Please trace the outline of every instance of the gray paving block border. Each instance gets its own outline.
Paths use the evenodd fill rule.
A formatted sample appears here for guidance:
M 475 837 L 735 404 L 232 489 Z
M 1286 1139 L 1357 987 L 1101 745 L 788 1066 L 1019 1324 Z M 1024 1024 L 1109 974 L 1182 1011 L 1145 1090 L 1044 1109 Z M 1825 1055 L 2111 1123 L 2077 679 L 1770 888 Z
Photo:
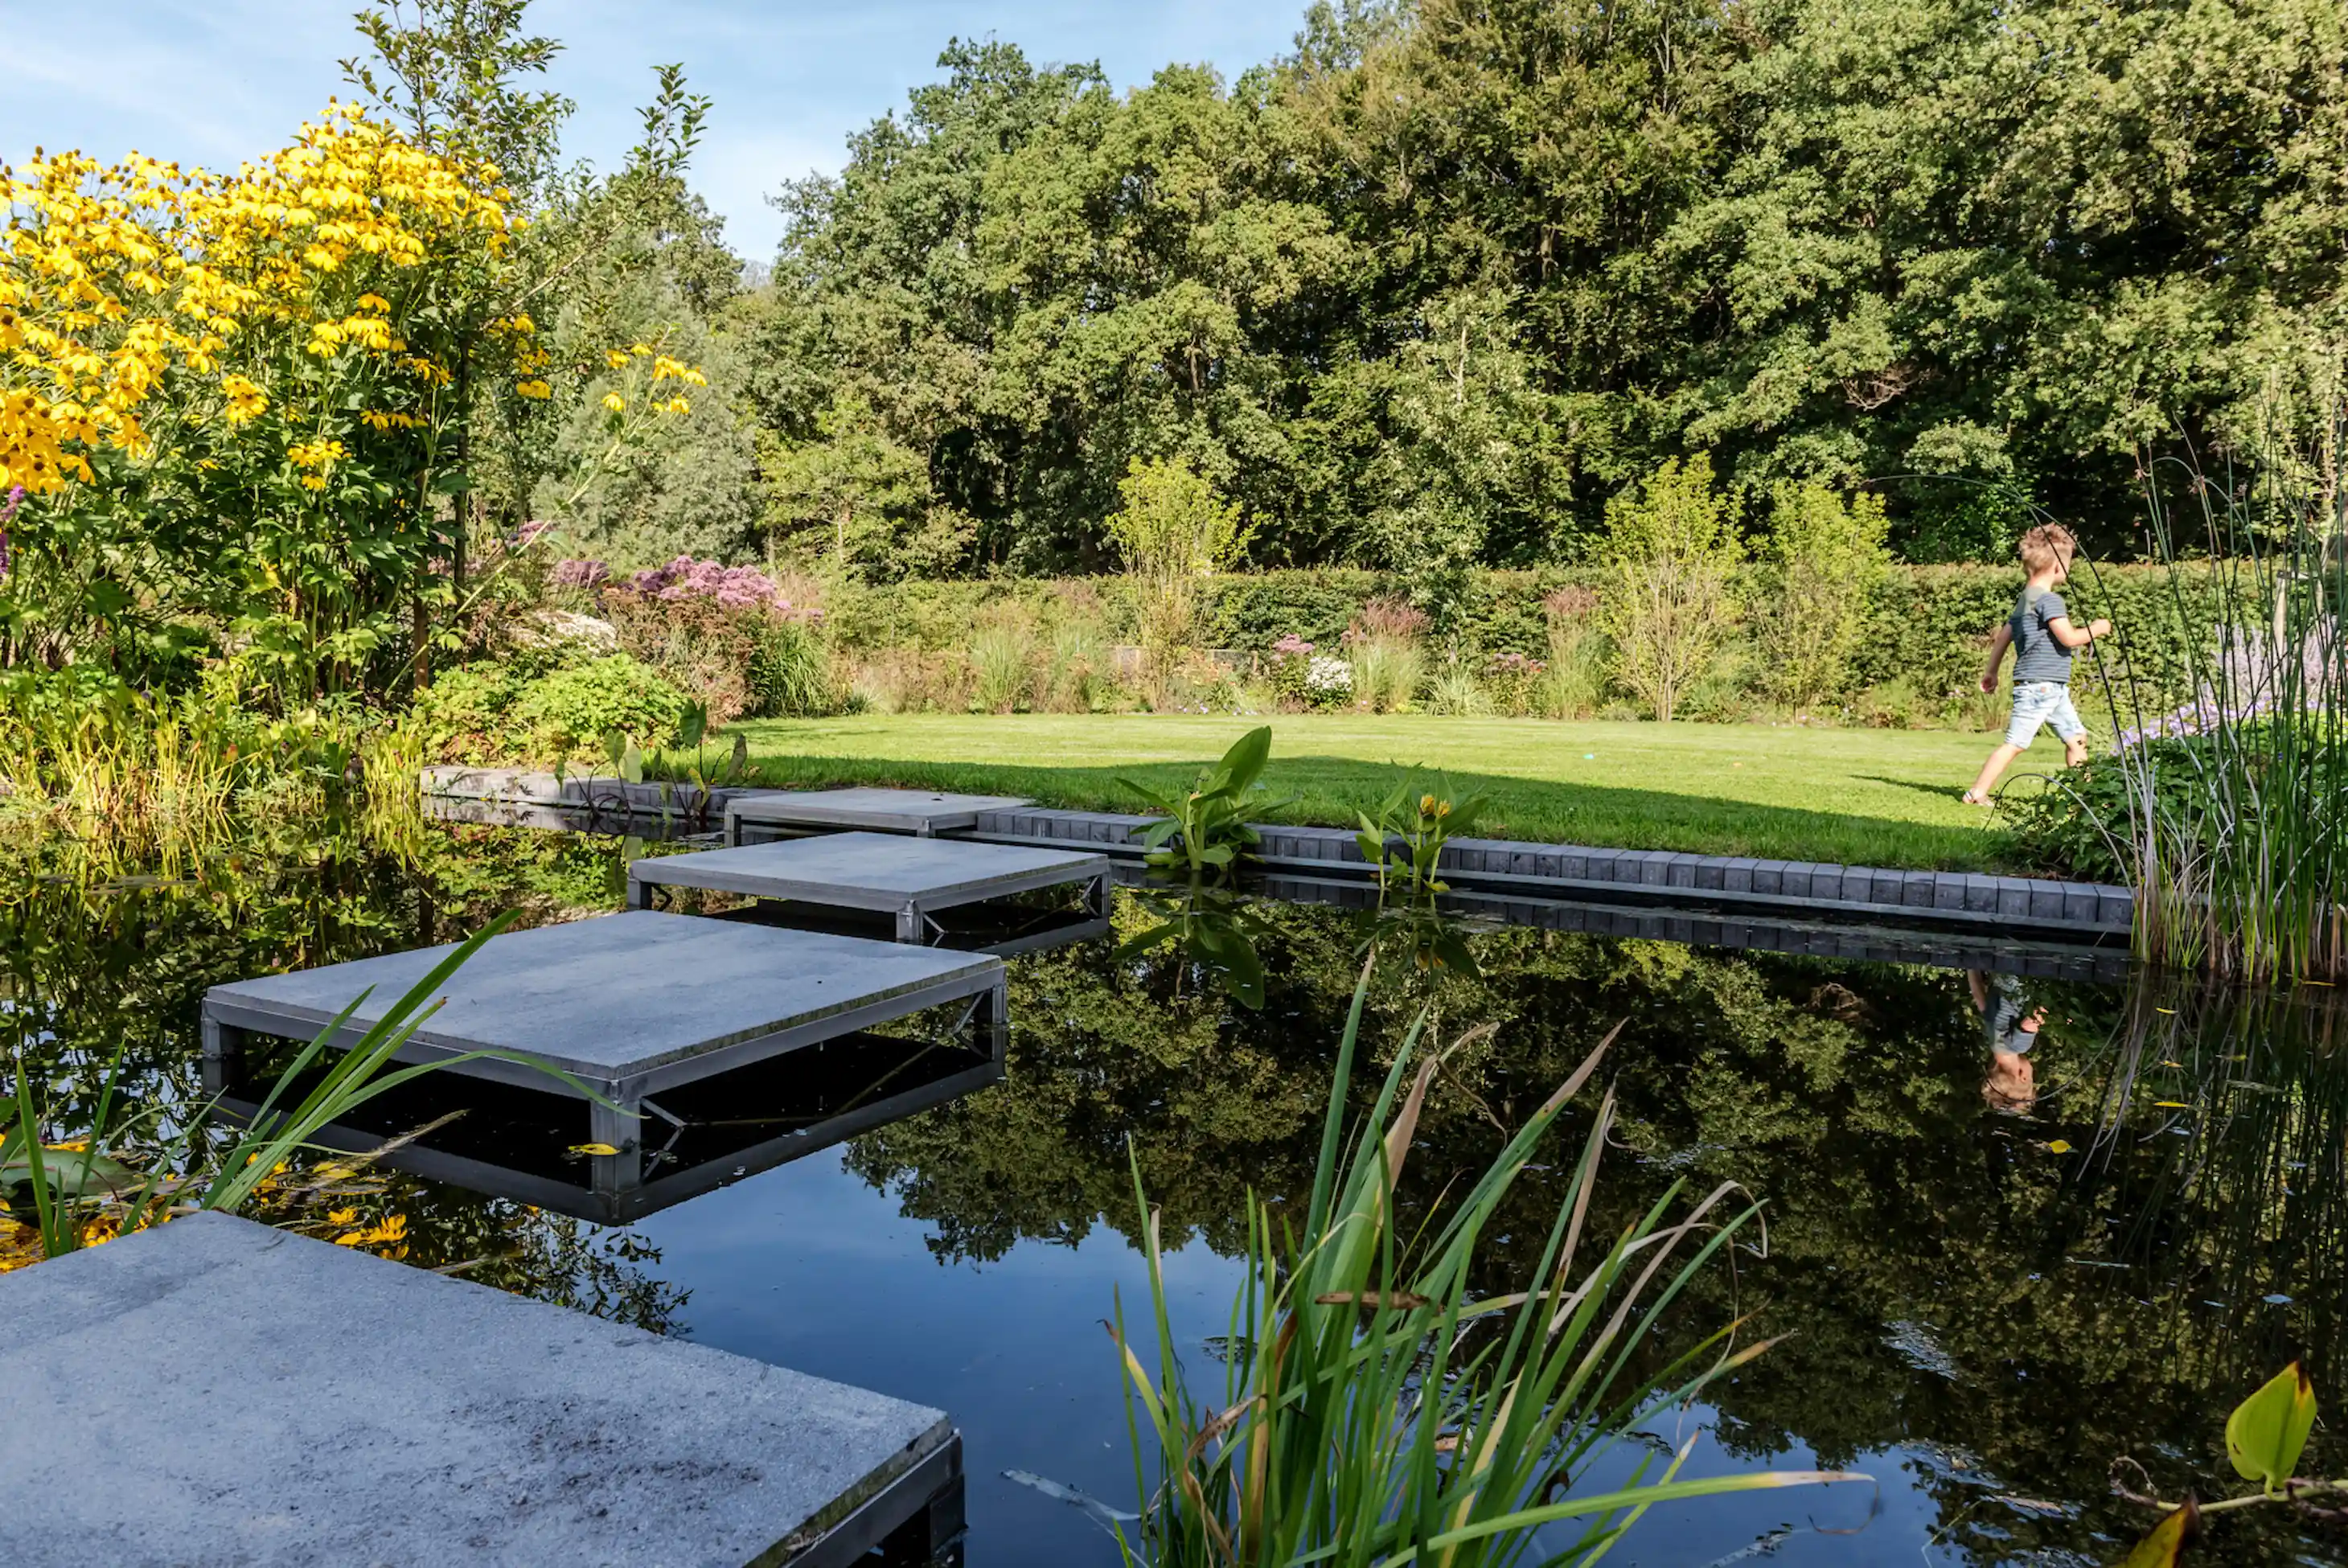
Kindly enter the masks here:
M 1447 844 L 1439 869 L 1456 886 L 1520 891 L 1552 897 L 1696 903 L 1733 909 L 1881 918 L 1943 925 L 2124 936 L 2133 929 L 2134 896 L 2129 888 L 1974 872 L 1921 871 L 1469 838 Z M 437 768 L 425 769 L 423 792 L 465 799 L 579 807 L 592 799 L 607 808 L 623 799 L 636 815 L 657 816 L 663 809 L 660 785 L 566 779 L 559 789 L 551 775 L 515 769 Z M 992 841 L 1093 845 L 1114 856 L 1138 858 L 1138 832 L 1157 819 L 1142 815 L 1024 807 L 981 813 L 970 836 Z M 1275 870 L 1367 868 L 1352 830 L 1259 823 L 1261 862 Z M 687 816 L 699 802 L 691 786 L 671 786 L 669 812 Z M 766 791 L 719 789 L 710 792 L 710 813 L 722 812 L 726 799 Z

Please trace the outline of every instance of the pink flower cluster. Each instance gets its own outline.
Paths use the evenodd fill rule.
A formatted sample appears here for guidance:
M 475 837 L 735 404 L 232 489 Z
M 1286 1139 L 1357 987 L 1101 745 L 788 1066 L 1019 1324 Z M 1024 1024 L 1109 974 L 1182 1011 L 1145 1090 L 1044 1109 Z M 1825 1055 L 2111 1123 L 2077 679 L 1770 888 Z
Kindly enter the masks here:
M 1512 651 L 1498 654 L 1490 661 L 1490 673 L 1499 678 L 1528 678 L 1539 676 L 1546 671 L 1546 662 Z
M 603 561 L 572 558 L 561 561 L 553 568 L 552 580 L 557 586 L 578 588 L 592 588 L 600 586 L 609 581 L 611 573 Z
M 1308 657 L 1314 652 L 1315 645 L 1301 638 L 1298 634 L 1292 633 L 1285 635 L 1271 646 L 1272 654 L 1281 658 Z
M 765 607 L 791 619 L 820 620 L 823 612 L 817 608 L 795 609 L 776 584 L 756 568 L 726 566 L 716 561 L 703 561 L 684 553 L 663 565 L 636 573 L 630 585 L 636 593 L 667 601 L 706 599 L 725 607 Z

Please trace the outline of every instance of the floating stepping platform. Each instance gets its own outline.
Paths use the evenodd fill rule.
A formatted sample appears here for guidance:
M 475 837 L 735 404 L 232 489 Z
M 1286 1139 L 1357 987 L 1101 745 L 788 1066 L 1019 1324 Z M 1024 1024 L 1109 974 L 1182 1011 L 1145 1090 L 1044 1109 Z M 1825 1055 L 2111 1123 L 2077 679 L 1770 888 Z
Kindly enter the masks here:
M 997 957 L 641 910 L 494 936 L 440 988 L 442 1003 L 399 1051 L 403 1061 L 438 1061 L 480 1050 L 517 1054 L 563 1070 L 601 1099 L 587 1099 L 588 1142 L 618 1150 L 594 1157 L 593 1190 L 613 1195 L 642 1183 L 643 1116 L 665 1119 L 655 1097 L 667 1089 L 961 1001 L 977 1047 L 999 1061 L 1006 1046 L 1007 980 Z M 363 992 L 369 993 L 331 1045 L 347 1048 L 451 950 L 445 945 L 223 985 L 208 991 L 201 1012 L 208 1087 L 229 1088 L 248 1035 L 312 1039 Z M 450 1063 L 451 1071 L 536 1089 L 577 1093 L 534 1066 L 490 1057 Z
M 664 1091 L 640 1131 L 642 1178 L 634 1186 L 599 1190 L 592 1181 L 594 1160 L 578 1150 L 577 1101 L 552 1093 L 444 1073 L 427 1074 L 371 1099 L 314 1135 L 315 1144 L 355 1154 L 376 1153 L 381 1166 L 600 1223 L 625 1223 L 1003 1081 L 1004 1064 L 968 1045 L 858 1033 Z M 248 1119 L 257 1109 L 252 1099 L 227 1094 L 217 1102 L 229 1115 Z
M 962 1439 L 944 1413 L 223 1215 L 205 1212 L 0 1277 L 0 1315 L 36 1328 L 0 1343 L 0 1557 L 11 1562 L 148 1565 L 678 1563 L 839 1568 L 884 1545 L 891 1562 L 927 1562 L 962 1532 Z
M 726 841 L 730 844 L 741 844 L 745 825 L 789 830 L 859 830 L 926 837 L 972 830 L 982 813 L 1027 806 L 1026 798 L 968 795 L 884 788 L 851 788 L 816 791 L 763 791 L 733 796 L 725 807 Z
M 647 907 L 654 887 L 691 887 L 817 906 L 895 915 L 898 942 L 925 944 L 942 933 L 932 916 L 938 911 L 986 903 L 1055 886 L 1085 883 L 1088 914 L 1106 920 L 1112 872 L 1109 859 L 1097 852 L 850 831 L 687 854 L 638 859 L 629 868 L 629 903 L 639 910 Z

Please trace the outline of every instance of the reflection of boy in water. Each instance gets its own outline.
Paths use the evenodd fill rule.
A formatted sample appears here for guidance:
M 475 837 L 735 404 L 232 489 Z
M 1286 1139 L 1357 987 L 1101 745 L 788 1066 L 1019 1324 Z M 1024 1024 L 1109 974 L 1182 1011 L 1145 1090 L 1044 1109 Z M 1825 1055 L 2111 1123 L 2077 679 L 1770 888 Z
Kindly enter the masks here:
M 2026 1009 L 2017 984 L 2011 976 L 1990 976 L 1979 971 L 1968 971 L 1968 982 L 1976 1008 L 1982 1014 L 1992 1055 L 1988 1073 L 1981 1088 L 1984 1099 L 1993 1109 L 2028 1111 L 2035 1103 L 2034 1070 L 2028 1056 L 2045 1017 L 2044 1008 Z

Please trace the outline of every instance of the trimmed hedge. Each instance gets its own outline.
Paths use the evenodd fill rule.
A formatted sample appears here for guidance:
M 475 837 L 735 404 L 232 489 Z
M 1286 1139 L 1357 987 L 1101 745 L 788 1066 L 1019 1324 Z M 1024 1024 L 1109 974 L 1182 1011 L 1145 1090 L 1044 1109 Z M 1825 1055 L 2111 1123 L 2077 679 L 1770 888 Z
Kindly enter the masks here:
M 1123 577 L 1045 581 L 1011 579 L 926 582 L 835 590 L 826 622 L 835 644 L 851 654 L 909 646 L 932 652 L 966 647 L 983 618 L 1006 613 L 1028 615 L 1043 629 L 1070 619 L 1097 619 L 1112 640 L 1131 641 L 1136 623 L 1133 588 Z M 1853 665 L 1851 693 L 1903 679 L 1929 699 L 1960 696 L 1972 688 L 1991 631 L 2009 614 L 2022 582 L 2019 569 L 1987 565 L 1896 566 L 1875 593 L 1867 611 L 1869 631 Z M 2076 619 L 2108 617 L 2121 634 L 2102 652 L 2106 665 L 2137 680 L 2147 707 L 2167 707 L 2190 691 L 2191 645 L 2209 645 L 2219 600 L 2208 572 L 2132 565 L 2083 569 L 2064 592 Z M 1411 583 L 1399 575 L 1357 569 L 1317 569 L 1219 576 L 1200 584 L 1200 644 L 1259 653 L 1290 633 L 1331 648 L 1365 603 L 1374 598 L 1407 598 Z M 1547 653 L 1546 593 L 1578 581 L 1565 571 L 1488 572 L 1469 578 L 1452 634 L 1470 655 Z M 1765 593 L 1759 570 L 1747 568 L 1744 596 L 1751 614 Z

